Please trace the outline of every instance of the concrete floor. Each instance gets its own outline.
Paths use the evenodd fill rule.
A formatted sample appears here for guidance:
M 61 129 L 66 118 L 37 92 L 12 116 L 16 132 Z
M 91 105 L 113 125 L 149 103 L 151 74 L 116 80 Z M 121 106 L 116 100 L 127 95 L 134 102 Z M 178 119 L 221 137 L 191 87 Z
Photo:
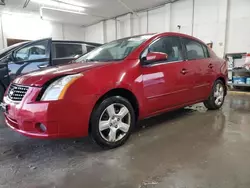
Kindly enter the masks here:
M 250 188 L 250 182 L 250 103 L 250 96 L 229 95 L 222 110 L 216 111 L 208 111 L 200 104 L 193 107 L 166 114 L 140 122 L 141 127 L 134 132 L 127 144 L 114 150 L 104 151 L 93 144 L 89 138 L 65 140 L 40 140 L 27 138 L 16 133 L 8 128 L 4 127 L 1 116 L 0 121 L 0 188 L 8 188 L 53 188 L 57 187 L 64 188 L 135 188 L 236 188 Z

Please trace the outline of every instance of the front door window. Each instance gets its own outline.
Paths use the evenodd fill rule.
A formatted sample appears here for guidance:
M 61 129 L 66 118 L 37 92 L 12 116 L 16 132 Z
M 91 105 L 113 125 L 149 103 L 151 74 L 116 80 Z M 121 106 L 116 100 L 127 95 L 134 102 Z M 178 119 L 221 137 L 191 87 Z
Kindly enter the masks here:
M 167 58 L 166 62 L 170 62 L 181 61 L 183 60 L 182 50 L 180 42 L 178 37 L 163 37 L 154 42 L 147 48 L 143 54 L 143 56 L 145 56 L 150 52 L 159 52 L 164 53 L 166 54 L 168 58 Z
M 16 52 L 14 57 L 17 62 L 21 61 L 36 60 L 41 59 L 48 58 L 47 48 L 48 44 L 48 42 L 46 41 L 42 41 L 37 43 L 36 43 L 25 47 L 21 49 Z
M 28 44 L 13 52 L 13 60 L 8 62 L 8 67 L 10 80 L 14 79 L 18 76 L 24 74 L 37 70 L 48 67 L 50 64 L 50 47 L 51 41 L 50 39 L 46 39 L 44 40 L 36 41 Z

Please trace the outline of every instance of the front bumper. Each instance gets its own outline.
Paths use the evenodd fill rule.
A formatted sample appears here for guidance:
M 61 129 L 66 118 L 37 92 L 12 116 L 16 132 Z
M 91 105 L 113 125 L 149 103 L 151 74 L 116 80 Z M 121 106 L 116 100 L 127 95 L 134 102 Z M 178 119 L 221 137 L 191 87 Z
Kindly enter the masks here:
M 8 126 L 14 130 L 22 134 L 30 137 L 41 138 L 63 138 L 80 137 L 88 135 L 88 129 L 89 119 L 92 107 L 90 100 L 87 96 L 84 101 L 78 101 L 77 99 L 52 101 L 47 102 L 41 101 L 36 101 L 37 97 L 42 88 L 33 88 L 29 88 L 29 89 L 21 102 L 14 102 L 10 100 L 6 95 L 3 100 L 3 104 L 6 108 L 4 113 L 5 117 L 5 121 Z M 46 127 L 45 131 L 40 128 L 41 123 Z

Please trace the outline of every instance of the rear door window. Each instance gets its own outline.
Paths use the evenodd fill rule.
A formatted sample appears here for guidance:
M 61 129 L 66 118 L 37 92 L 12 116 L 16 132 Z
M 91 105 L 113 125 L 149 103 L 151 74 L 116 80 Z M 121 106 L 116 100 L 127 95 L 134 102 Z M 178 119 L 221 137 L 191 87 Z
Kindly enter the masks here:
M 208 49 L 208 47 L 207 46 L 202 44 L 202 45 L 205 55 L 206 58 L 209 58 L 210 56 Z
M 186 48 L 187 55 L 187 59 L 190 60 L 201 59 L 206 58 L 206 55 L 202 46 L 202 44 L 200 44 L 200 43 L 196 41 L 191 39 L 183 38 L 182 40 Z
M 78 57 L 88 52 L 87 47 L 85 44 L 69 43 L 53 43 L 53 50 L 52 54 L 53 59 L 67 58 L 71 58 L 73 59 Z

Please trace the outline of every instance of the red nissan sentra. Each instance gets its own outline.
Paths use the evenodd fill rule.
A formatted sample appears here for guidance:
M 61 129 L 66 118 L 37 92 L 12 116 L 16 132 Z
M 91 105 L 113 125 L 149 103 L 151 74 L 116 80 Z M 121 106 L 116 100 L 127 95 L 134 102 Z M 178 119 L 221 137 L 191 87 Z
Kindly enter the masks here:
M 75 63 L 46 69 L 24 75 L 15 79 L 6 92 L 1 105 L 5 112 L 5 117 L 7 125 L 16 131 L 30 137 L 41 138 L 55 138 L 78 137 L 90 135 L 97 144 L 107 148 L 112 148 L 122 145 L 129 137 L 136 124 L 137 120 L 204 101 L 205 106 L 211 110 L 219 109 L 223 104 L 227 92 L 225 83 L 227 82 L 227 65 L 225 61 L 217 57 L 214 52 L 201 41 L 193 37 L 177 33 L 162 33 L 142 35 L 121 39 L 108 43 L 77 59 Z

